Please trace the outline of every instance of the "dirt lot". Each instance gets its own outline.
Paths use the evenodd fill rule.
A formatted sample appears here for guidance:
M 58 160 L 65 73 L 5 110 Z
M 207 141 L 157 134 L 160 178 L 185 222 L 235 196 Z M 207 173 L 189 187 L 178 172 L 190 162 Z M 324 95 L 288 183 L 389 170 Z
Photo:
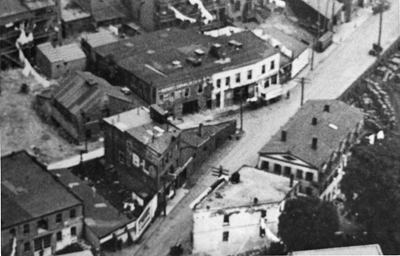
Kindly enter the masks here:
M 0 117 L 1 151 L 2 155 L 13 151 L 25 149 L 33 153 L 35 151 L 42 162 L 46 164 L 60 160 L 73 155 L 77 154 L 82 146 L 73 145 L 69 144 L 66 140 L 59 136 L 56 128 L 43 122 L 32 108 L 35 92 L 41 90 L 42 86 L 37 83 L 33 78 L 27 78 L 23 76 L 20 69 L 0 71 L 0 86 L 1 90 L 0 101 Z M 30 86 L 30 93 L 24 94 L 19 92 L 22 83 L 25 83 Z M 32 150 L 35 146 L 38 150 Z

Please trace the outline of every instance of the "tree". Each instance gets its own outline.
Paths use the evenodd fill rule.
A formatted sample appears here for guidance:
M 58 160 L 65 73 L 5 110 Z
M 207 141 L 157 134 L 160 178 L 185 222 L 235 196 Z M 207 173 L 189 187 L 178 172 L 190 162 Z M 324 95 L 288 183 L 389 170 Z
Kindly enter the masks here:
M 285 204 L 284 210 L 279 218 L 278 233 L 284 243 L 289 251 L 305 250 L 325 248 L 334 246 L 335 242 L 335 233 L 339 228 L 339 220 L 336 208 L 331 202 L 323 201 L 318 198 L 308 197 L 299 198 L 288 200 Z
M 370 243 L 380 243 L 384 254 L 400 254 L 400 221 L 399 223 L 400 210 L 400 135 L 389 134 L 385 140 L 378 140 L 374 145 L 366 144 L 359 145 L 353 149 L 352 156 L 345 170 L 346 173 L 341 183 L 341 188 L 346 197 L 345 207 L 356 222 L 364 226 L 368 239 Z

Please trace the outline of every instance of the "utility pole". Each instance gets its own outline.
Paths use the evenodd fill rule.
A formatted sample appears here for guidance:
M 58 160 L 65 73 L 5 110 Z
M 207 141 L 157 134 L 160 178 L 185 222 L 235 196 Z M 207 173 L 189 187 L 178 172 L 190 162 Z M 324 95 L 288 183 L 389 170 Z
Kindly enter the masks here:
M 243 92 L 243 87 L 240 92 L 240 130 L 242 133 L 243 129 L 243 108 L 242 104 Z
M 380 5 L 380 15 L 379 26 L 378 43 L 377 58 L 379 58 L 381 51 L 382 47 L 381 46 L 381 39 L 382 29 L 382 25 L 383 15 L 384 7 L 383 0 Z
M 305 84 L 310 83 L 311 81 L 310 79 L 303 77 L 297 79 L 294 81 L 300 82 L 301 84 L 301 91 L 300 106 L 303 106 L 304 102 L 304 98 Z

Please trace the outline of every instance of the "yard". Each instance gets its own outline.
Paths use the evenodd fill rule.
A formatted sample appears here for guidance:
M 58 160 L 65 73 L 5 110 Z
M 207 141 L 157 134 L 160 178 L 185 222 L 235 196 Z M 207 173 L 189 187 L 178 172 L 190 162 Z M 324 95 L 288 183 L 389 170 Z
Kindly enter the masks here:
M 43 122 L 32 107 L 35 98 L 34 94 L 44 88 L 31 77 L 24 77 L 20 69 L 14 69 L 0 72 L 0 109 L 1 155 L 14 151 L 25 149 L 37 155 L 40 161 L 46 164 L 60 160 L 79 153 L 79 150 L 83 148 L 82 146 L 70 144 L 67 140 L 61 137 L 57 128 Z M 21 85 L 25 83 L 31 88 L 28 93 L 20 93 Z M 89 148 L 98 147 L 101 143 L 96 143 Z

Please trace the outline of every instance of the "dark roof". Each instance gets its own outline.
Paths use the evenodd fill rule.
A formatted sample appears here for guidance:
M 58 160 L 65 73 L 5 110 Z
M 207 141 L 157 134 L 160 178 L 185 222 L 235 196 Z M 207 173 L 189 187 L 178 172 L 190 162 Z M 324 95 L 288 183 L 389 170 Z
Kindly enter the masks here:
M 99 109 L 103 103 L 106 95 L 110 96 L 129 102 L 131 101 L 121 92 L 120 92 L 118 87 L 113 87 L 106 81 L 88 72 L 75 71 L 61 82 L 61 86 L 55 91 L 54 95 L 55 99 L 73 114 L 78 115 L 82 111 L 86 113 L 94 109 Z
M 292 51 L 293 52 L 293 56 L 288 56 L 291 57 L 296 58 L 308 48 L 308 45 L 305 44 L 301 42 L 280 30 L 273 27 L 264 27 L 263 29 L 262 27 L 263 33 L 267 34 L 273 38 L 277 40 L 288 49 Z
M 191 128 L 182 130 L 181 139 L 184 142 L 189 145 L 196 147 L 200 146 L 202 144 L 214 136 L 223 129 L 230 125 L 232 122 L 236 122 L 236 120 L 230 120 L 232 121 L 228 121 L 217 124 L 209 125 L 203 125 L 202 130 L 202 136 L 199 136 L 199 127 Z
M 363 120 L 364 115 L 362 111 L 343 102 L 336 100 L 308 100 L 305 104 L 283 127 L 278 133 L 274 135 L 271 139 L 259 152 L 259 154 L 274 154 L 289 153 L 318 168 L 325 162 L 330 155 L 339 145 L 340 141 L 344 139 L 350 131 L 354 129 L 359 122 Z M 313 137 L 318 138 L 317 150 L 311 149 L 311 142 Z M 281 133 L 283 129 L 287 132 L 287 137 L 285 142 L 281 142 Z M 312 118 L 317 118 L 317 125 L 312 125 Z M 329 112 L 324 111 L 324 105 L 329 105 Z M 337 127 L 337 129 L 331 128 L 332 125 Z
M 2 229 L 15 225 L 19 223 L 26 222 L 54 212 L 64 210 L 82 203 L 67 190 L 63 185 L 56 181 L 48 171 L 31 156 L 25 150 L 8 155 L 1 158 L 1 194 L 2 198 L 1 203 L 2 225 Z
M 100 195 L 92 190 L 92 188 L 77 177 L 69 170 L 63 169 L 65 170 L 57 170 L 52 173 L 65 185 L 69 187 L 73 193 L 83 200 L 84 211 L 85 215 L 85 223 L 99 238 L 103 237 L 133 221 L 128 219 L 125 215 L 121 214 Z
M 115 19 L 124 18 L 125 16 L 124 12 L 125 12 L 124 8 L 119 1 L 114 0 L 100 1 L 95 1 L 91 0 L 92 15 L 93 17 L 96 22 L 109 21 Z
M 25 12 L 29 12 L 33 10 L 39 9 L 51 6 L 54 6 L 55 4 L 53 0 L 35 0 L 31 1 L 15 0 L 1 0 L 0 3 L 0 18 L 3 18 L 8 17 L 14 15 L 21 14 Z M 8 22 L 13 22 L 12 20 L 8 20 Z M 0 22 L 1 25 L 3 23 L 1 22 Z M 22 3 L 25 2 L 25 4 Z
M 150 177 L 149 177 L 142 172 L 137 171 L 129 172 L 128 171 L 123 169 L 124 168 L 120 168 L 117 170 L 119 174 L 119 178 L 121 182 L 127 189 L 132 191 L 137 195 L 143 199 L 146 200 L 150 200 L 155 195 L 157 190 L 155 184 Z
M 102 56 L 106 56 L 111 55 L 119 66 L 137 76 L 148 83 L 152 83 L 157 87 L 164 87 L 172 84 L 184 82 L 202 78 L 210 76 L 216 72 L 257 62 L 279 52 L 276 49 L 263 40 L 259 38 L 249 31 L 245 31 L 228 36 L 223 36 L 215 38 L 201 34 L 194 30 L 183 30 L 176 28 L 166 29 L 138 36 L 117 42 L 105 45 L 95 48 L 95 51 Z M 221 52 L 226 53 L 226 61 L 223 63 L 208 53 L 213 44 L 221 44 Z M 201 59 L 202 65 L 195 67 L 186 61 L 188 57 L 192 57 L 196 59 Z M 242 44 L 242 48 L 238 51 L 228 43 L 233 40 Z M 201 56 L 196 56 L 195 49 L 201 49 L 205 54 Z M 173 65 L 173 61 L 180 61 L 179 65 Z

